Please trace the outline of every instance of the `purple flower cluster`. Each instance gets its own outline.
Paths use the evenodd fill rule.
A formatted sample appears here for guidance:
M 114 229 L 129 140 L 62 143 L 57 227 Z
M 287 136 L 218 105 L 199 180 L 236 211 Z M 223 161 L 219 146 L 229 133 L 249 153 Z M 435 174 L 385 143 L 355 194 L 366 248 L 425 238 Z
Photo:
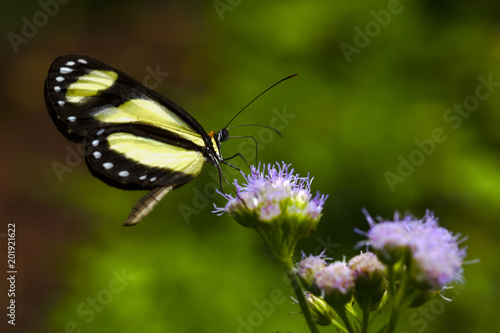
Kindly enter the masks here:
M 215 207 L 215 212 L 220 215 L 226 213 L 243 226 L 253 228 L 262 236 L 277 259 L 287 266 L 292 266 L 292 258 L 295 247 L 298 241 L 314 232 L 321 217 L 323 206 L 327 196 L 318 193 L 314 198 L 311 193 L 311 187 L 312 177 L 299 177 L 289 165 L 284 163 L 280 164 L 276 163 L 275 165 L 268 164 L 263 166 L 261 172 L 260 167 L 252 167 L 251 174 L 244 176 L 246 184 L 240 185 L 235 181 L 237 192 L 235 197 L 228 194 L 222 194 L 228 201 L 224 208 Z
M 311 289 L 314 279 L 315 274 L 325 268 L 327 265 L 326 259 L 323 252 L 317 256 L 309 255 L 311 256 L 306 257 L 304 253 L 303 254 L 302 259 L 299 264 L 296 270 L 297 274 L 306 288 Z
M 402 217 L 396 212 L 393 221 L 382 221 L 377 223 L 366 213 L 367 219 L 370 225 L 370 229 L 367 234 L 368 240 L 364 242 L 374 249 L 384 258 L 396 257 L 404 250 L 410 250 L 412 260 L 411 271 L 412 278 L 417 282 L 428 285 L 434 289 L 438 289 L 454 281 L 462 282 L 463 260 L 467 251 L 463 248 L 459 248 L 459 235 L 454 235 L 446 229 L 438 225 L 437 220 L 431 212 L 427 211 L 425 216 L 420 220 L 410 215 Z
M 358 255 L 354 257 L 349 260 L 348 265 L 354 272 L 354 278 L 357 279 L 361 277 L 364 278 L 364 277 L 368 278 L 368 275 L 375 274 L 375 273 L 384 274 L 385 270 L 385 266 L 380 262 L 376 255 L 371 252 L 366 252 Z
M 237 197 L 233 197 L 229 194 L 223 194 L 228 202 L 224 208 L 220 208 L 216 207 L 216 212 L 220 214 L 225 212 L 230 213 L 243 209 L 247 209 L 256 212 L 259 220 L 264 221 L 269 221 L 284 213 L 290 215 L 300 215 L 315 220 L 319 220 L 327 196 L 318 194 L 313 198 L 311 194 L 311 184 L 312 180 L 309 176 L 305 177 L 301 177 L 297 174 L 293 174 L 294 170 L 290 169 L 290 165 L 283 162 L 282 165 L 278 164 L 274 165 L 268 164 L 266 174 L 266 165 L 263 168 L 251 166 L 251 174 L 244 176 L 246 184 L 239 186 L 236 180 Z M 284 201 L 289 204 L 283 205 Z
M 324 268 L 315 274 L 314 279 L 315 284 L 323 293 L 323 297 L 335 291 L 346 295 L 351 293 L 354 288 L 354 272 L 347 266 L 346 262 L 340 261 L 335 261 Z

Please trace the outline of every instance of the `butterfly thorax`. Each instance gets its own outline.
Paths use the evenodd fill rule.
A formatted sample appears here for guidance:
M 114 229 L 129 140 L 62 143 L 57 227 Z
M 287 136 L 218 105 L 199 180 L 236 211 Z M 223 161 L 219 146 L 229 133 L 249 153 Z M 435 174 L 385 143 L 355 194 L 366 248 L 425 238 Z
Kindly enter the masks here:
M 210 131 L 207 135 L 210 140 L 209 142 L 206 142 L 207 153 L 205 153 L 206 161 L 216 166 L 223 160 L 221 153 L 221 143 L 227 140 L 223 132 L 228 130 L 223 129 L 215 133 L 214 131 Z

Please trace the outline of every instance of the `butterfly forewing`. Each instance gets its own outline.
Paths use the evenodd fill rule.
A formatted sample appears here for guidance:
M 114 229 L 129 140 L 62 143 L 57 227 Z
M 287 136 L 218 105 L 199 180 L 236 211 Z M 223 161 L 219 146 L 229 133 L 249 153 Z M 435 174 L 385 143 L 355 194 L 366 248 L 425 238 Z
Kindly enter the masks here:
M 99 125 L 94 116 L 100 110 L 122 104 L 122 98 L 119 94 L 113 94 L 110 88 L 115 85 L 118 75 L 117 71 L 110 70 L 94 59 L 82 56 L 69 56 L 58 57 L 51 65 L 46 79 L 44 92 L 46 104 L 52 118 L 61 132 L 74 141 L 82 141 L 87 131 Z
M 97 127 L 103 123 L 120 123 L 143 122 L 183 133 L 191 139 L 198 140 L 197 144 L 202 145 L 205 132 L 200 124 L 188 113 L 179 106 L 117 69 L 91 57 L 80 55 L 65 55 L 56 59 L 51 65 L 46 79 L 44 93 L 47 106 L 51 115 L 59 129 L 65 126 L 65 131 L 71 133 L 70 138 L 74 140 L 77 135 L 81 141 L 89 129 Z

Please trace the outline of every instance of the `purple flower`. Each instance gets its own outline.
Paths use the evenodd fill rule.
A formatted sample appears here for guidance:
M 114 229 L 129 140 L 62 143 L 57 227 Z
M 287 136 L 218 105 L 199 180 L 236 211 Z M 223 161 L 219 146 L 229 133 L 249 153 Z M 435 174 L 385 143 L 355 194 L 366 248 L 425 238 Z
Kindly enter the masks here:
M 348 265 L 353 271 L 354 275 L 355 287 L 354 297 L 360 307 L 363 309 L 367 308 L 373 311 L 378 307 L 386 290 L 387 282 L 385 275 L 386 267 L 383 265 L 375 254 L 370 252 L 365 252 L 354 257 L 349 260 Z
M 319 290 L 320 295 L 328 304 L 334 308 L 334 309 L 345 305 L 351 298 L 355 287 L 354 278 L 354 272 L 349 268 L 345 262 L 337 261 L 325 267 L 314 275 L 314 285 L 317 291 Z
M 238 196 L 233 197 L 231 194 L 221 194 L 229 201 L 224 208 L 216 207 L 215 212 L 221 214 L 225 212 L 231 214 L 241 209 L 246 209 L 255 210 L 260 220 L 265 221 L 271 220 L 282 213 L 305 216 L 315 220 L 319 220 L 325 200 L 328 196 L 317 194 L 313 199 L 310 186 L 313 179 L 308 176 L 303 178 L 294 173 L 293 169 L 289 170 L 291 165 L 275 163 L 276 165 L 267 164 L 267 173 L 265 165 L 260 172 L 260 167 L 251 166 L 251 174 L 244 176 L 246 183 L 241 186 L 235 181 Z M 288 203 L 285 207 L 281 204 Z
M 466 250 L 463 248 L 459 248 L 459 235 L 454 235 L 446 229 L 438 226 L 437 222 L 432 213 L 427 212 L 423 222 L 415 227 L 412 232 L 414 238 L 411 243 L 412 255 L 416 265 L 413 266 L 412 274 L 416 281 L 427 284 L 436 289 L 440 288 L 454 281 L 463 282 L 462 271 L 463 259 L 466 255 Z
M 376 250 L 384 252 L 388 255 L 393 254 L 394 250 L 398 251 L 409 246 L 411 240 L 411 236 L 409 230 L 415 222 L 412 220 L 412 216 L 408 215 L 401 220 L 398 211 L 394 215 L 394 221 L 389 221 L 383 220 L 376 224 L 369 214 L 365 212 L 368 222 L 371 227 L 367 234 L 369 241 L 364 242 Z
M 313 280 L 315 274 L 323 269 L 328 265 L 325 259 L 324 253 L 319 254 L 321 255 L 315 256 L 311 255 L 307 257 L 303 253 L 303 257 L 296 270 L 298 276 L 306 288 L 309 289 L 312 287 Z
M 371 274 L 385 274 L 385 267 L 379 260 L 375 254 L 371 252 L 366 252 L 358 255 L 350 259 L 347 265 L 353 270 L 355 279 L 360 277 L 364 277 L 368 278 Z
M 427 211 L 425 216 L 419 220 L 410 215 L 406 215 L 401 219 L 399 213 L 395 214 L 394 221 L 383 221 L 376 223 L 367 213 L 367 219 L 371 227 L 367 234 L 368 240 L 363 243 L 374 248 L 383 262 L 392 262 L 399 259 L 403 251 L 409 251 L 411 255 L 410 272 L 412 279 L 420 284 L 426 285 L 436 290 L 452 282 L 462 281 L 462 271 L 463 259 L 466 254 L 465 249 L 459 247 L 459 235 L 454 235 L 446 229 L 439 226 L 432 212 Z
M 260 167 L 251 166 L 251 174 L 244 176 L 245 182 L 242 186 L 235 181 L 237 193 L 235 197 L 229 194 L 222 194 L 228 201 L 225 207 L 215 207 L 215 212 L 220 215 L 227 213 L 243 226 L 252 227 L 264 238 L 278 259 L 290 258 L 298 239 L 308 236 L 315 230 L 321 216 L 322 209 L 327 196 L 318 194 L 313 197 L 311 193 L 311 186 L 312 178 L 298 176 L 290 166 L 284 163 L 280 164 L 276 163 L 275 165 L 268 164 L 263 166 L 261 172 Z

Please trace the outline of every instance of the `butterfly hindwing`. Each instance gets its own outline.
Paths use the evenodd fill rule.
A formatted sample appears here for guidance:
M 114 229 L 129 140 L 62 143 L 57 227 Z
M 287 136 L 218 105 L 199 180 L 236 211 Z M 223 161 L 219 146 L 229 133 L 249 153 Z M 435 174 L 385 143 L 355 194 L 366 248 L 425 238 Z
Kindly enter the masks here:
M 159 132 L 156 128 L 145 125 L 109 125 L 89 131 L 85 140 L 87 164 L 94 175 L 108 184 L 123 189 L 137 190 L 139 189 L 150 190 L 158 187 L 173 186 L 177 187 L 190 181 L 199 174 L 204 163 L 204 156 L 199 147 L 166 132 Z

